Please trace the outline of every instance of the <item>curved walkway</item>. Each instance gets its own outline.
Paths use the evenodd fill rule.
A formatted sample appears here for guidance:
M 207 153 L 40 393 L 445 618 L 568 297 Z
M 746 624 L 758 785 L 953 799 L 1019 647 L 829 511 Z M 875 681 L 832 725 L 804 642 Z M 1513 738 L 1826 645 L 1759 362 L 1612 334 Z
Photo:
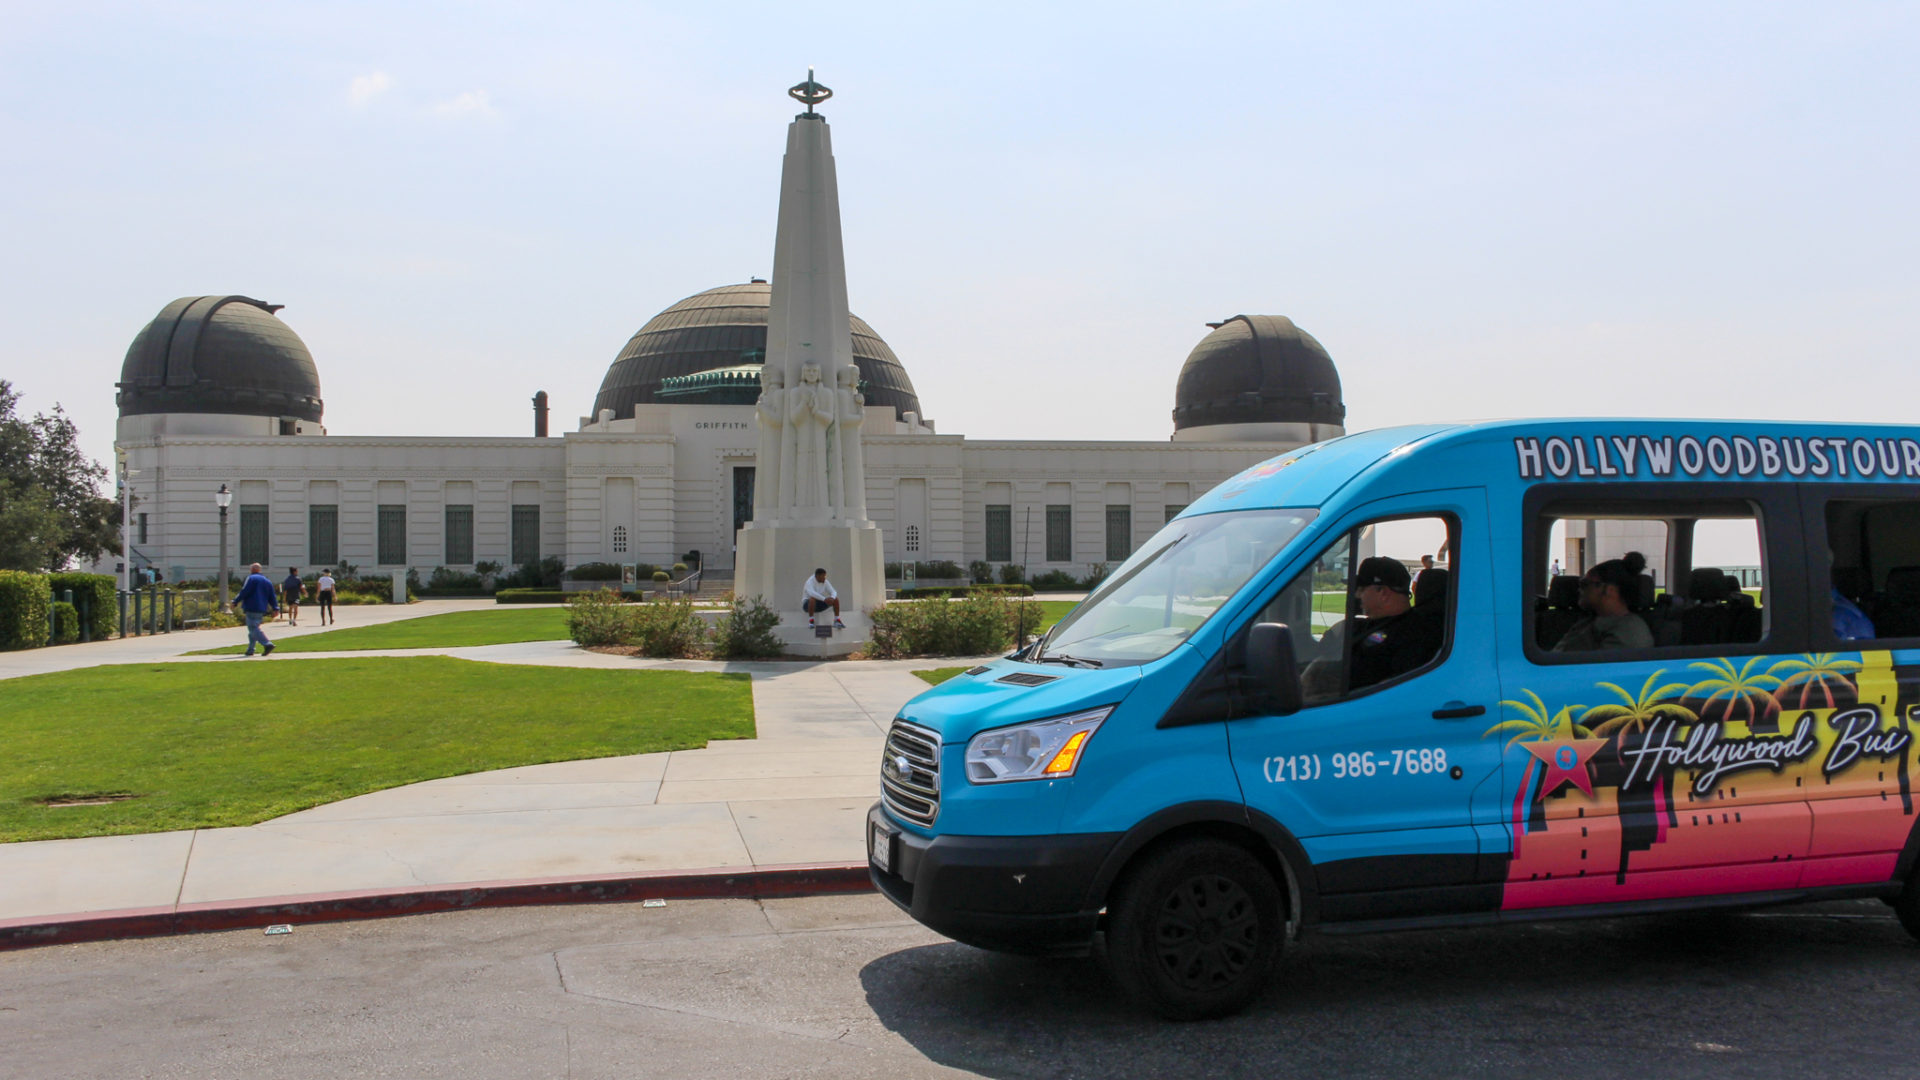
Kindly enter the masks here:
M 675 895 L 739 895 L 865 887 L 864 816 L 879 792 L 877 765 L 886 726 L 902 704 L 927 686 L 909 672 L 958 660 L 731 663 L 645 660 L 588 652 L 563 641 L 478 647 L 275 656 L 274 663 L 345 656 L 448 655 L 489 662 L 597 667 L 744 671 L 752 675 L 757 738 L 713 743 L 704 749 L 537 765 L 437 780 L 368 794 L 246 827 L 0 844 L 0 946 L 503 903 Z M 218 646 L 242 630 L 196 632 L 0 655 L 0 678 L 107 663 L 236 661 L 236 657 L 183 657 L 182 652 Z M 484 606 L 484 602 L 436 601 L 395 608 L 343 609 L 342 627 Z

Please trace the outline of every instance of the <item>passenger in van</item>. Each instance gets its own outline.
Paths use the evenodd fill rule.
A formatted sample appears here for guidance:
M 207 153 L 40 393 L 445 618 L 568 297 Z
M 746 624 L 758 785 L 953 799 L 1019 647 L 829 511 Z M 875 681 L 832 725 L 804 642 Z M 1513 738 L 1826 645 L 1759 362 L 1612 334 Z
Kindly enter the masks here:
M 1877 636 L 1873 622 L 1854 602 L 1843 594 L 1837 586 L 1831 589 L 1832 623 L 1835 636 L 1842 640 L 1859 640 L 1872 639 Z
M 1603 562 L 1590 569 L 1581 580 L 1579 605 L 1588 614 L 1570 627 L 1552 650 L 1558 652 L 1651 648 L 1655 644 L 1649 625 L 1634 609 L 1640 595 L 1639 581 L 1646 565 L 1645 556 L 1638 552 L 1629 552 L 1622 558 Z
M 1361 689 L 1424 666 L 1439 650 L 1443 622 L 1414 613 L 1410 602 L 1411 576 L 1402 562 L 1382 555 L 1362 560 L 1353 583 L 1365 621 L 1349 627 L 1347 633 L 1359 636 L 1351 644 L 1351 689 Z

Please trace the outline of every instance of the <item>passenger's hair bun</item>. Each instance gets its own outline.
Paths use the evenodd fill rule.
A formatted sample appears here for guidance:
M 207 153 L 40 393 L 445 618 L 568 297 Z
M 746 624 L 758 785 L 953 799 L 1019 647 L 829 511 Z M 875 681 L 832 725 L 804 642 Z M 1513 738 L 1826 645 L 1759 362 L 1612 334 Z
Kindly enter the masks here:
M 1642 553 L 1635 551 L 1630 551 L 1621 559 L 1627 570 L 1633 574 L 1638 575 L 1645 571 L 1646 559 Z

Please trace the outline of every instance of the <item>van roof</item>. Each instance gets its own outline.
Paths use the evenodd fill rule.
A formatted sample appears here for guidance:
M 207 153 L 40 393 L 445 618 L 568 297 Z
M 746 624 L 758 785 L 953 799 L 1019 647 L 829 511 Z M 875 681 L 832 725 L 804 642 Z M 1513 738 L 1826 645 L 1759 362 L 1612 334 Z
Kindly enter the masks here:
M 1476 483 L 1698 481 L 1740 480 L 1920 483 L 1920 426 L 1813 422 L 1626 418 L 1542 418 L 1406 426 L 1372 430 L 1304 446 L 1240 472 L 1195 501 L 1184 514 L 1273 507 L 1323 507 L 1362 475 L 1385 470 L 1406 474 L 1393 486 L 1406 492 Z

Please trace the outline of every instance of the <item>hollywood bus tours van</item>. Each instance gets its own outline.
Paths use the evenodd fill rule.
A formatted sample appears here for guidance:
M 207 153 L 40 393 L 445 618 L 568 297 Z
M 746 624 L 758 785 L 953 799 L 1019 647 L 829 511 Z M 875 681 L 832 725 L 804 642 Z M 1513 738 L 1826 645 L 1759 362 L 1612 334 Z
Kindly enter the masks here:
M 1245 1006 L 1298 934 L 1393 930 L 1879 896 L 1920 935 L 1920 888 L 1903 891 L 1916 861 L 1913 725 L 1920 712 L 1920 427 L 1581 419 L 1412 427 L 1356 434 L 1289 452 L 1237 475 L 1182 512 L 1034 645 L 931 688 L 904 706 L 885 738 L 881 799 L 866 819 L 871 877 L 881 891 L 928 928 L 984 948 L 1042 954 L 1097 952 L 1128 995 L 1168 1017 L 1216 1016 Z

